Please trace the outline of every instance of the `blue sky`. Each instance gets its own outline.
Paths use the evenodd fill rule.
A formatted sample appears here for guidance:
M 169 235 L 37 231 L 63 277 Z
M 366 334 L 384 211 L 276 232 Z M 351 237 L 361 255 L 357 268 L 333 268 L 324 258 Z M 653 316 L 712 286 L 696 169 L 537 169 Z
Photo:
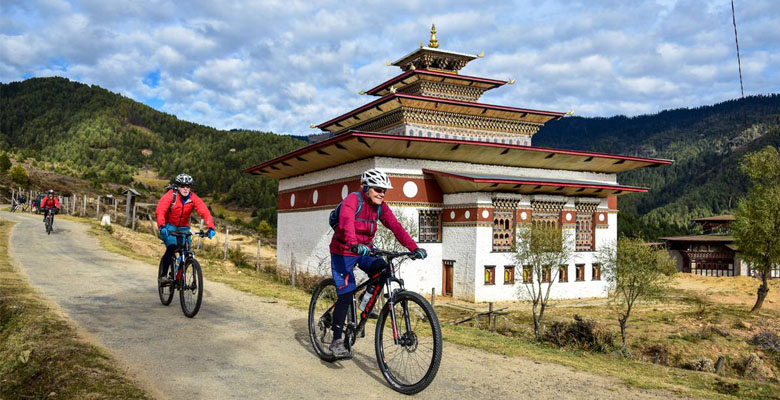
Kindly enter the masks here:
M 583 116 L 639 115 L 674 108 L 708 105 L 740 96 L 730 1 L 667 0 L 603 1 L 428 1 L 410 0 L 357 2 L 278 0 L 221 2 L 212 0 L 169 1 L 163 0 L 108 1 L 102 0 L 1 0 L 0 5 L 0 81 L 7 83 L 32 77 L 61 76 L 117 92 L 183 119 L 223 129 L 242 128 L 292 134 L 310 134 L 309 124 L 322 122 L 372 100 L 357 94 L 401 72 L 397 67 L 384 66 L 428 41 L 431 22 L 436 24 L 441 49 L 477 54 L 484 51 L 486 56 L 469 64 L 461 73 L 498 79 L 517 79 L 515 84 L 488 92 L 481 100 L 486 103 L 555 111 L 572 111 Z M 780 1 L 771 0 L 735 0 L 746 95 L 780 92 Z

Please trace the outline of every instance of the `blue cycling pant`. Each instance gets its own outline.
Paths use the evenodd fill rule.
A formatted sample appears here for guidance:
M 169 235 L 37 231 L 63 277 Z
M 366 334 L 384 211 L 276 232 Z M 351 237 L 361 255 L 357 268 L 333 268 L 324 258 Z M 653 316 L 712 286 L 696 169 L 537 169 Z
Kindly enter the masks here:
M 350 304 L 352 303 L 353 293 L 357 287 L 353 270 L 356 265 L 370 277 L 371 277 L 385 269 L 388 265 L 384 259 L 376 257 L 364 256 L 346 256 L 331 253 L 331 260 L 332 274 L 336 283 L 338 298 L 333 313 L 333 325 L 332 327 L 334 340 L 341 339 L 345 320 Z

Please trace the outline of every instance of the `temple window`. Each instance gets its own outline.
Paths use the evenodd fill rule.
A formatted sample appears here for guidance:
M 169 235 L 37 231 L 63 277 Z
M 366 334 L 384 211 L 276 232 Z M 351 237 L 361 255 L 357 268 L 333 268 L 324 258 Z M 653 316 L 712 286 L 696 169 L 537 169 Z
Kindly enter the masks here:
M 594 237 L 594 215 L 597 205 L 592 203 L 581 203 L 576 206 L 577 213 L 576 220 L 576 251 L 593 251 L 595 242 Z
M 512 251 L 515 243 L 515 222 L 514 218 L 517 201 L 511 200 L 493 199 L 493 252 L 507 252 Z
M 419 243 L 441 243 L 441 210 L 419 210 Z
M 558 228 L 560 223 L 560 215 L 563 209 L 564 204 L 563 202 L 543 201 L 533 201 L 532 206 L 533 210 L 532 219 L 534 226 L 540 226 L 554 228 Z
M 515 283 L 514 273 L 515 269 L 515 266 L 511 265 L 509 266 L 505 266 L 504 269 L 504 284 L 507 285 L 511 285 Z
M 487 285 L 494 285 L 495 283 L 495 266 L 485 266 L 485 279 L 484 284 Z

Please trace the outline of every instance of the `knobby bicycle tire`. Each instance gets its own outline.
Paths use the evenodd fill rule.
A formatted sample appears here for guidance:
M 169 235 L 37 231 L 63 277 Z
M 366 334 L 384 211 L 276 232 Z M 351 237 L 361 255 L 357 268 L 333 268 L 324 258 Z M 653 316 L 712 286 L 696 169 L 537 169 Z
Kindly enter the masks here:
M 406 291 L 401 291 L 394 296 L 393 303 L 399 334 L 404 338 L 410 338 L 409 343 L 396 345 L 393 341 L 393 336 L 389 302 L 383 308 L 379 316 L 375 333 L 375 344 L 377 361 L 382 374 L 393 390 L 406 394 L 415 394 L 427 388 L 434 379 L 440 365 L 442 353 L 442 337 L 441 328 L 435 311 L 427 300 L 417 293 Z M 406 334 L 407 320 L 403 310 L 408 310 L 412 331 L 412 335 Z M 413 377 L 400 376 L 403 373 L 413 373 L 416 368 L 420 371 Z
M 335 280 L 333 278 L 322 280 L 314 290 L 310 301 L 308 317 L 308 324 L 310 341 L 316 354 L 323 360 L 327 362 L 333 362 L 337 359 L 330 350 L 329 346 L 332 339 L 332 322 L 333 308 L 337 299 Z
M 183 265 L 181 286 L 179 289 L 181 307 L 184 315 L 190 318 L 194 317 L 198 312 L 202 302 L 203 292 L 203 280 L 202 271 L 198 261 L 193 258 L 188 258 Z
M 53 226 L 53 222 L 51 217 L 47 216 L 46 219 L 46 223 L 45 223 L 47 235 L 51 233 L 53 229 L 52 224 Z
M 174 287 L 172 283 L 170 283 L 166 286 L 164 286 L 160 283 L 159 278 L 162 277 L 163 265 L 163 260 L 161 259 L 158 269 L 158 275 L 157 273 L 158 281 L 158 292 L 160 300 L 163 305 L 168 306 L 171 302 L 174 295 Z M 170 275 L 170 271 L 174 268 L 175 257 L 171 262 L 169 269 L 168 275 Z

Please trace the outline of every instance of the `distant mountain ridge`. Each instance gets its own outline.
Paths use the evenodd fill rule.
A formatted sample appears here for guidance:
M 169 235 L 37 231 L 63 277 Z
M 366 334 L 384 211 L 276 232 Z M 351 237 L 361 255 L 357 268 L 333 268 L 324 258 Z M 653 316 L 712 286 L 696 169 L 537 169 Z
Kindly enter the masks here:
M 133 174 L 141 168 L 151 168 L 167 178 L 187 170 L 198 179 L 197 193 L 212 195 L 224 203 L 254 210 L 257 220 L 276 221 L 277 182 L 268 178 L 243 175 L 242 169 L 322 139 L 321 135 L 297 137 L 245 130 L 222 131 L 185 121 L 99 87 L 86 85 L 63 78 L 34 78 L 0 85 L 0 150 L 13 150 L 39 160 L 57 161 L 68 173 L 96 182 L 133 183 Z M 674 165 L 627 172 L 618 177 L 622 184 L 650 187 L 650 193 L 625 195 L 620 198 L 620 230 L 623 234 L 644 236 L 648 238 L 687 232 L 689 219 L 728 212 L 746 192 L 746 184 L 736 168 L 742 156 L 768 145 L 780 146 L 780 94 L 748 97 L 745 102 L 748 128 L 744 129 L 742 100 L 732 100 L 709 106 L 664 111 L 657 114 L 632 117 L 618 116 L 607 118 L 570 117 L 548 123 L 532 138 L 535 146 L 671 159 L 675 160 Z
M 185 121 L 94 85 L 90 86 L 63 78 L 36 78 L 0 85 L 0 150 L 11 150 L 39 160 L 56 162 L 61 172 L 89 180 L 97 184 L 104 182 L 133 184 L 133 174 L 141 168 L 151 168 L 169 179 L 186 170 L 195 177 L 197 194 L 211 195 L 222 202 L 253 210 L 256 221 L 265 220 L 273 224 L 276 216 L 277 183 L 272 179 L 241 174 L 242 169 L 302 146 L 305 142 L 289 136 L 253 131 L 223 131 Z M 135 187 L 144 186 L 137 182 Z
M 762 95 L 745 98 L 744 113 L 742 100 L 732 100 L 708 106 L 663 111 L 657 114 L 632 117 L 618 116 L 607 118 L 592 118 L 572 117 L 548 123 L 533 137 L 533 145 L 540 146 L 670 159 L 675 161 L 674 165 L 626 172 L 617 177 L 622 184 L 650 187 L 650 193 L 626 195 L 620 198 L 620 230 L 623 234 L 642 235 L 652 240 L 658 236 L 688 232 L 690 219 L 729 212 L 747 191 L 746 181 L 738 172 L 738 164 L 744 155 L 769 145 L 780 146 L 780 94 Z M 747 130 L 745 126 L 745 113 L 747 117 Z

